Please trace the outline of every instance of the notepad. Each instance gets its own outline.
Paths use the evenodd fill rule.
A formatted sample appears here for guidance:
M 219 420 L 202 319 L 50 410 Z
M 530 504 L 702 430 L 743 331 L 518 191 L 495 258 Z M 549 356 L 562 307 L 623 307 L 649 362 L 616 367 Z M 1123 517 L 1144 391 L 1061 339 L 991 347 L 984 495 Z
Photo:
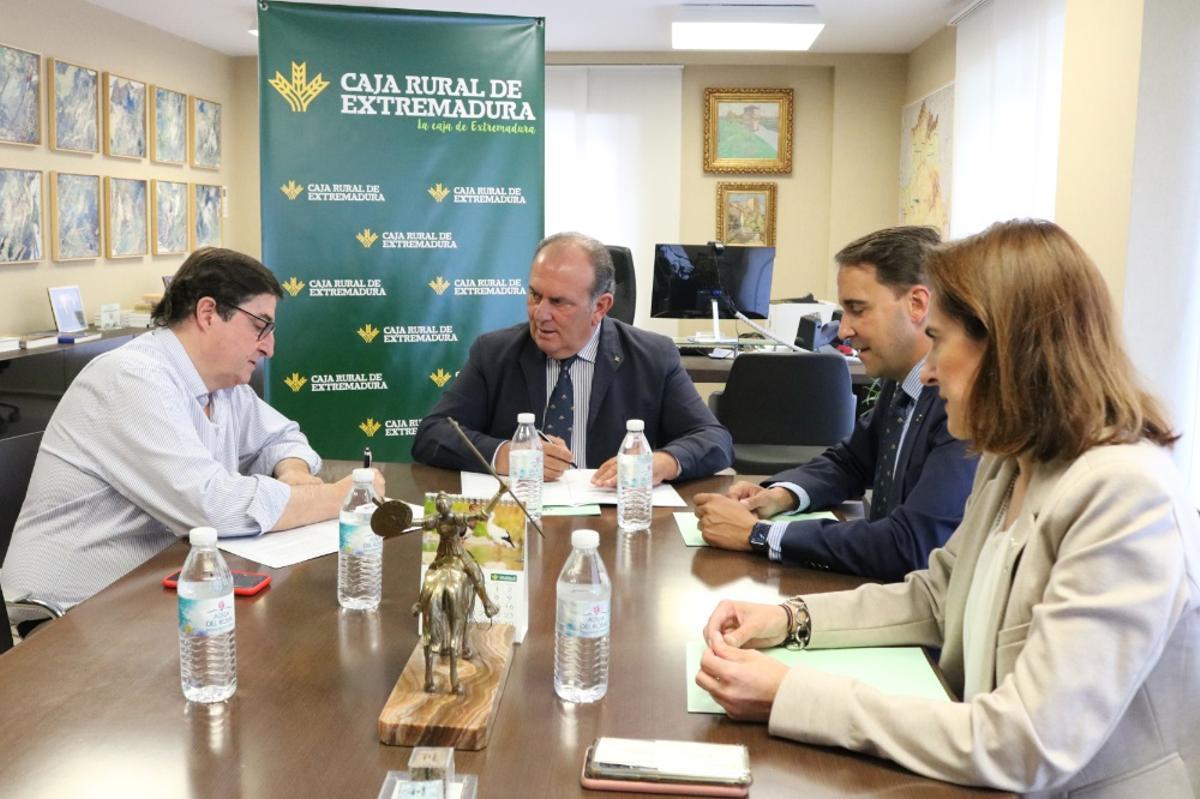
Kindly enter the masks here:
M 920 647 L 887 647 L 807 650 L 790 650 L 783 646 L 762 651 L 787 666 L 804 665 L 823 672 L 851 677 L 888 694 L 944 701 L 952 701 Z M 699 672 L 701 656 L 707 646 L 701 642 L 688 642 L 686 656 L 687 709 L 689 713 L 725 714 L 708 692 L 695 684 L 695 675 Z
M 680 533 L 686 545 L 690 547 L 709 546 L 703 538 L 698 525 L 698 518 L 691 511 L 681 511 L 673 514 Z M 782 514 L 772 518 L 770 521 L 793 521 L 811 519 L 827 519 L 836 520 L 836 516 L 832 512 L 824 511 L 823 512 Z

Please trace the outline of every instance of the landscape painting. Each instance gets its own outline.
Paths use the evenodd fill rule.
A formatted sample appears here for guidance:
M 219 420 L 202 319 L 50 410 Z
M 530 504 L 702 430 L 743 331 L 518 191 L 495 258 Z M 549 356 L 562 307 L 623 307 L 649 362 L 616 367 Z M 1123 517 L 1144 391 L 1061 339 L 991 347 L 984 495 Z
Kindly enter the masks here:
M 147 180 L 106 177 L 106 233 L 107 257 L 112 258 L 135 257 L 145 255 L 147 251 Z
M 97 258 L 101 256 L 100 176 L 96 175 L 52 172 L 50 178 L 51 216 L 52 225 L 51 254 L 54 261 L 66 261 Z
M 99 152 L 99 73 L 95 70 L 53 59 L 48 59 L 48 72 L 51 77 L 51 112 L 49 116 L 50 136 L 50 146 L 57 150 L 92 153 Z
M 43 227 L 42 214 L 41 171 L 0 168 L 0 263 L 14 263 L 40 261 L 43 257 L 42 231 Z
M 706 172 L 729 173 L 790 173 L 792 169 L 792 142 L 793 93 L 792 89 L 705 89 L 703 167 Z
M 105 153 L 110 156 L 139 159 L 147 155 L 146 136 L 147 88 L 145 83 L 105 72 Z

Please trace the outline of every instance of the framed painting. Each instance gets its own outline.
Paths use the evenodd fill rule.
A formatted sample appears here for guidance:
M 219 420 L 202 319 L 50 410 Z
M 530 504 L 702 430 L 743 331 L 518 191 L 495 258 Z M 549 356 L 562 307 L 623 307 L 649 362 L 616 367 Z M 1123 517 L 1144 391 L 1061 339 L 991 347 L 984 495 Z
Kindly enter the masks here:
M 716 238 L 728 245 L 743 246 L 775 246 L 777 184 L 769 182 L 756 183 L 718 182 L 717 188 Z
M 187 252 L 188 237 L 187 232 L 188 201 L 187 183 L 161 180 L 151 180 L 151 238 L 153 255 L 180 254 Z
M 183 165 L 186 161 L 187 131 L 187 95 L 157 86 L 152 86 L 150 92 L 153 101 L 150 117 L 150 154 L 151 160 L 159 163 Z
M 141 159 L 147 155 L 146 119 L 147 115 L 147 87 L 145 83 L 104 72 L 103 88 L 105 154 L 114 157 Z
M 88 153 L 99 153 L 100 75 L 96 70 L 49 58 L 47 62 L 47 79 L 49 86 L 49 145 L 54 150 Z
M 79 285 L 71 286 L 48 287 L 48 293 L 57 330 L 61 333 L 73 333 L 86 330 L 87 326 L 86 318 Z
M 190 99 L 189 130 L 189 140 L 190 162 L 193 167 L 216 170 L 221 167 L 221 104 L 192 95 Z
M 0 263 L 14 263 L 35 262 L 43 259 L 43 211 L 41 181 L 42 171 L 0 168 Z
M 222 187 L 218 185 L 192 184 L 192 190 L 189 197 L 191 248 L 195 249 L 207 246 L 221 246 L 222 232 Z
M 27 145 L 41 145 L 41 129 L 41 54 L 0 44 L 0 142 Z
M 793 109 L 793 91 L 789 89 L 705 89 L 704 126 L 704 171 L 719 173 L 756 173 L 791 174 L 793 141 L 792 127 Z
M 49 180 L 51 219 L 51 254 L 54 261 L 69 261 L 101 258 L 101 188 L 99 175 L 51 172 Z
M 143 179 L 132 179 L 105 177 L 105 233 L 106 253 L 108 258 L 124 258 L 144 256 L 147 252 L 147 181 Z

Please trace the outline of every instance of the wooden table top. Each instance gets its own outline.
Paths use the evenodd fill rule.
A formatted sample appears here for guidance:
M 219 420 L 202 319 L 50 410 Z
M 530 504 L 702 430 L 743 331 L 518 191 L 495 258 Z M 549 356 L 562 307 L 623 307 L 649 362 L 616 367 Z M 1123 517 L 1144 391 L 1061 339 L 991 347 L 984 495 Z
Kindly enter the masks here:
M 376 719 L 416 642 L 416 621 L 408 612 L 418 592 L 419 538 L 407 536 L 385 543 L 383 603 L 373 615 L 340 611 L 336 598 L 336 557 L 331 555 L 270 572 L 273 584 L 260 595 L 237 598 L 238 691 L 227 705 L 189 706 L 180 690 L 175 594 L 159 585 L 162 577 L 182 564 L 187 545 L 176 544 L 0 657 L 0 793 L 7 797 L 82 796 L 375 797 L 388 769 L 405 770 L 411 749 L 379 744 Z M 683 546 L 669 509 L 656 507 L 652 532 L 624 539 L 616 531 L 614 508 L 599 517 L 549 517 L 544 540 L 530 533 L 530 628 L 523 644 L 518 645 L 490 745 L 480 752 L 456 752 L 456 771 L 478 775 L 481 797 L 603 797 L 578 785 L 585 748 L 599 735 L 746 743 L 754 777 L 752 797 L 869 795 L 942 797 L 987 793 L 924 779 L 881 759 L 769 737 L 765 726 L 686 712 L 684 645 L 700 636 L 703 623 L 719 597 L 770 599 L 786 594 L 853 587 L 857 578 L 775 565 L 757 556 Z M 573 705 L 557 700 L 552 684 L 555 581 L 570 548 L 570 529 L 592 526 L 601 532 L 600 552 L 614 584 L 609 694 L 597 704 Z M 423 466 L 387 465 L 388 495 L 417 501 L 426 490 L 457 489 L 457 474 Z M 701 490 L 721 490 L 733 478 L 715 477 L 679 486 L 684 499 Z M 258 569 L 257 564 L 227 555 L 231 567 Z M 331 463 L 326 471 L 341 475 L 354 464 Z

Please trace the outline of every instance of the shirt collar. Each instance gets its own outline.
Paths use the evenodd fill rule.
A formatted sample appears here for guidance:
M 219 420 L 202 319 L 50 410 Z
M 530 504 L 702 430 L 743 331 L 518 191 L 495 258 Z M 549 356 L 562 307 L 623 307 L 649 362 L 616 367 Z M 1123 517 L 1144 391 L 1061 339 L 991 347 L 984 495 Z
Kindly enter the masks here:
M 163 353 L 168 362 L 184 381 L 187 392 L 196 398 L 202 407 L 208 405 L 211 395 L 190 357 L 174 332 L 166 327 L 158 327 L 149 334 Z
M 580 359 L 588 362 L 594 364 L 598 350 L 600 333 L 603 326 L 603 319 L 602 317 L 601 324 L 597 325 L 591 337 L 581 350 L 576 354 Z
M 919 397 L 923 388 L 923 385 L 920 379 L 920 374 L 926 359 L 922 358 L 913 367 L 901 383 L 900 387 L 909 398 L 915 402 Z

